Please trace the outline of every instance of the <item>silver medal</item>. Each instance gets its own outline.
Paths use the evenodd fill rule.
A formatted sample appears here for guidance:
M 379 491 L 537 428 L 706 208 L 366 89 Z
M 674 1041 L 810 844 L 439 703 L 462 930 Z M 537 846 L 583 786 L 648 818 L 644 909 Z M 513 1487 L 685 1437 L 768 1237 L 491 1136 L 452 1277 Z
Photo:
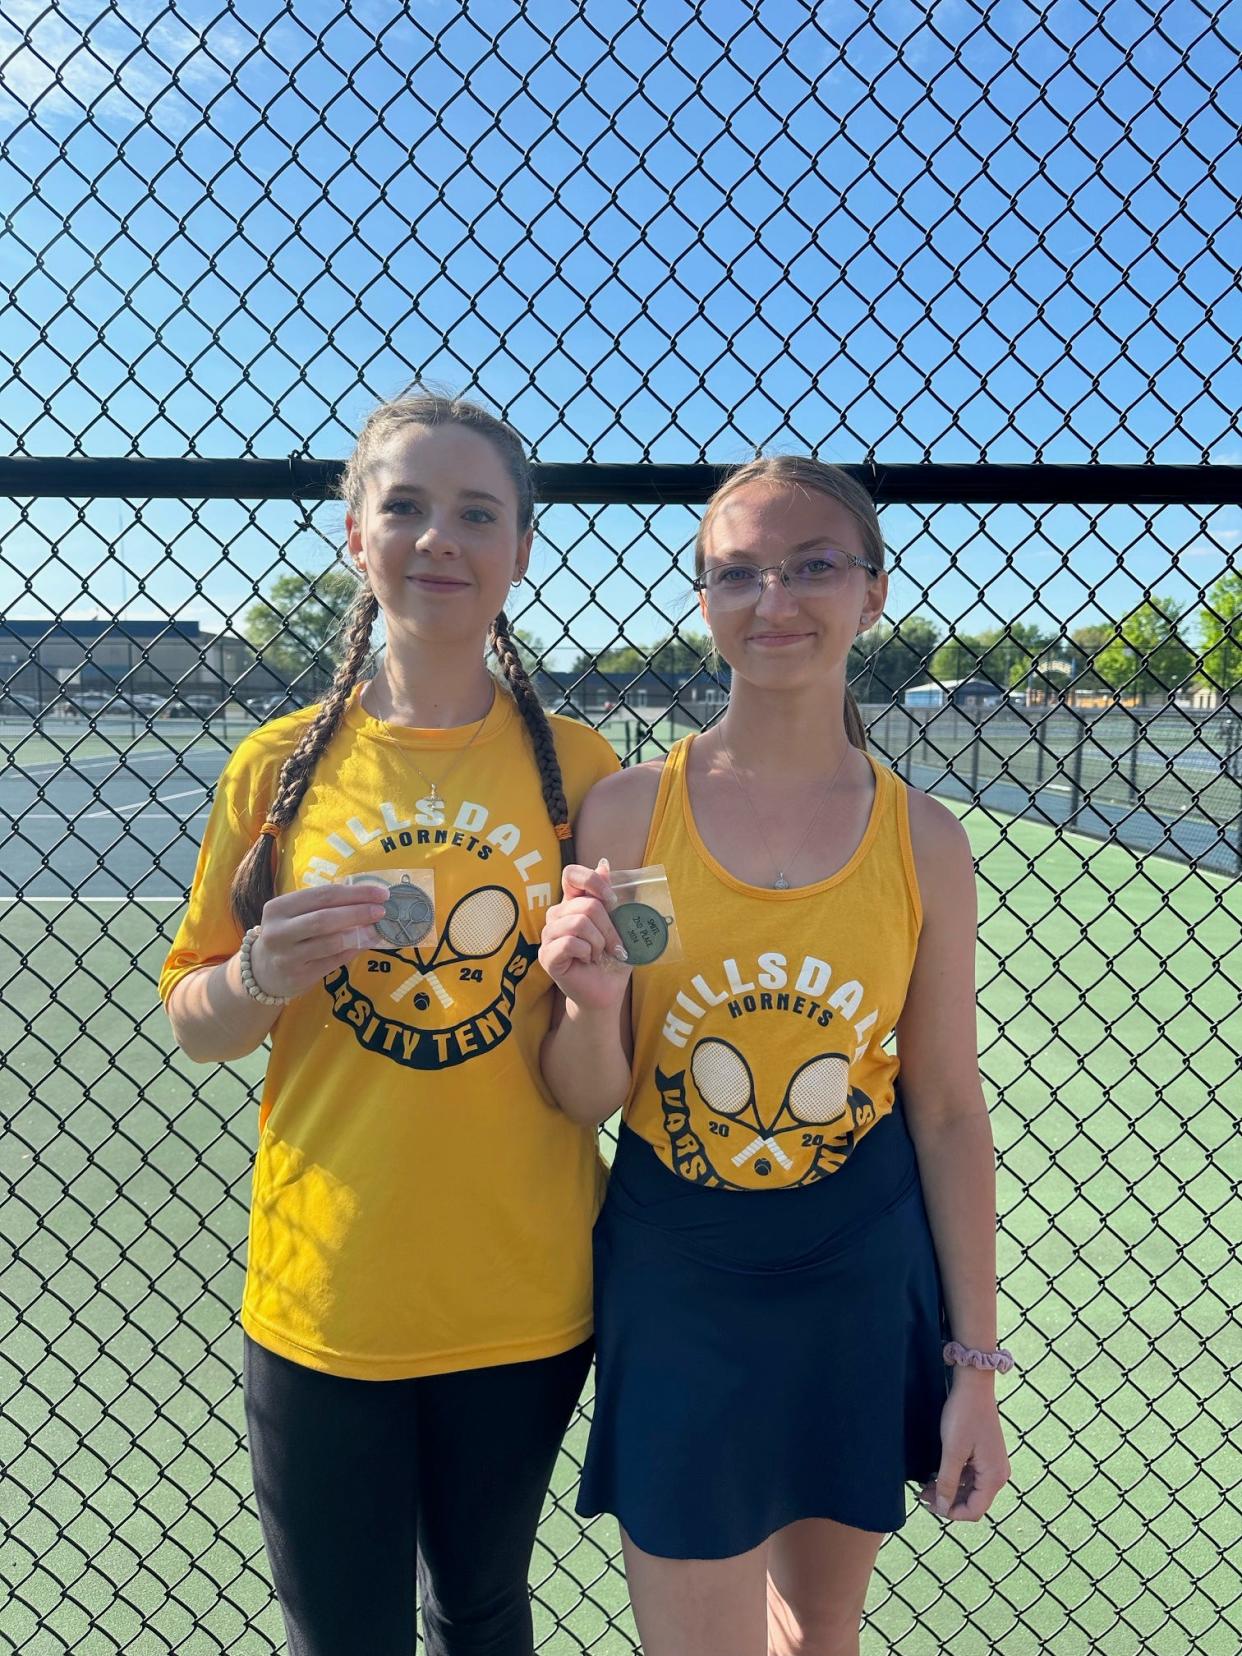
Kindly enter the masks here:
M 434 902 L 423 887 L 413 884 L 406 875 L 399 883 L 390 887 L 388 898 L 384 905 L 384 917 L 375 923 L 375 931 L 395 948 L 415 946 L 425 938 L 431 930 L 434 918 Z

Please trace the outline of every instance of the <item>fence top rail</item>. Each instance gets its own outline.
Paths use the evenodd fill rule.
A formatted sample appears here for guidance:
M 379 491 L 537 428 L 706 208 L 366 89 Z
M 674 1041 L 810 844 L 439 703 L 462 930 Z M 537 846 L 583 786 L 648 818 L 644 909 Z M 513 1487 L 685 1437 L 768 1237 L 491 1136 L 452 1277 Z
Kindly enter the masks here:
M 887 464 L 869 460 L 840 466 L 881 502 L 1089 504 L 1097 505 L 1242 504 L 1242 465 L 992 464 Z M 0 495 L 16 498 L 211 499 L 334 499 L 344 462 L 292 454 L 284 459 L 240 458 L 48 457 L 0 456 Z M 662 505 L 703 503 L 736 466 L 723 464 L 605 463 L 537 463 L 534 468 L 537 495 L 545 503 Z

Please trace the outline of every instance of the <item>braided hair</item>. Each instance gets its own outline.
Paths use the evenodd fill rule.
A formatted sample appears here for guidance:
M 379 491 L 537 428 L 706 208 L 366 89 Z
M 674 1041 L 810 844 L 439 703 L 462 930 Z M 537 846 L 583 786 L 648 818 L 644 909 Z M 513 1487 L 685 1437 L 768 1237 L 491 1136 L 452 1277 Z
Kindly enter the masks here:
M 280 772 L 276 792 L 259 835 L 235 872 L 230 895 L 234 916 L 243 930 L 259 923 L 265 903 L 274 896 L 279 837 L 292 823 L 308 789 L 317 762 L 341 726 L 347 704 L 370 653 L 371 634 L 378 614 L 378 599 L 362 581 L 344 623 L 345 653 L 329 690 Z M 354 518 L 360 515 L 368 475 L 382 446 L 397 432 L 409 426 L 460 425 L 484 435 L 500 453 L 517 491 L 519 533 L 524 533 L 533 521 L 533 479 L 522 441 L 510 425 L 471 401 L 427 393 L 416 388 L 375 408 L 365 422 L 342 476 L 341 495 Z M 545 806 L 560 845 L 563 866 L 574 860 L 575 850 L 564 786 L 550 723 L 523 664 L 503 610 L 491 624 L 488 641 L 525 725 L 541 781 Z
M 562 867 L 575 860 L 575 847 L 561 772 L 549 721 L 523 665 L 511 634 L 506 614 L 502 611 L 491 624 L 490 644 L 512 693 L 529 735 L 540 777 L 545 806 L 561 846 Z

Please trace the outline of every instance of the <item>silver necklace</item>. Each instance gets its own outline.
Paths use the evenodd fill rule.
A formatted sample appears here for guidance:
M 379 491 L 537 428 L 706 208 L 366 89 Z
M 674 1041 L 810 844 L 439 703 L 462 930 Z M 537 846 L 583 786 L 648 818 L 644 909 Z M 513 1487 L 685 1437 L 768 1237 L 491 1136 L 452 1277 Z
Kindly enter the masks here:
M 793 866 L 820 816 L 849 752 L 848 745 L 827 783 L 816 810 L 811 817 L 795 849 L 783 864 L 774 856 L 760 817 L 746 788 L 741 779 L 724 738 L 721 733 L 720 744 L 738 787 L 749 808 L 759 830 L 765 849 L 776 872 L 772 889 L 783 890 L 790 889 L 791 883 L 784 870 Z
M 410 761 L 429 788 L 429 794 L 415 801 L 415 809 L 421 818 L 429 819 L 427 824 L 441 825 L 445 817 L 444 795 L 440 792 L 440 783 L 430 778 L 418 763 L 417 759 L 410 753 Z M 448 778 L 458 767 L 483 729 L 495 707 L 497 692 L 493 683 L 492 700 L 483 718 L 442 776 L 440 782 L 446 782 Z

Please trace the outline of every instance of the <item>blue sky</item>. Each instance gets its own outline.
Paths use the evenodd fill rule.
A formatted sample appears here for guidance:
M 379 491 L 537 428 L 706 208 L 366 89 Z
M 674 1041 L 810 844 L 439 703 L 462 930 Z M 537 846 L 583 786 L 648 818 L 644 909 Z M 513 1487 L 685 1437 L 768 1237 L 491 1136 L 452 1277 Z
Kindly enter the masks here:
M 742 460 L 758 449 L 812 449 L 833 460 L 1242 462 L 1239 228 L 1242 4 L 1143 6 L 1001 3 L 981 13 L 964 0 L 807 6 L 796 0 L 656 6 L 482 3 L 245 5 L 244 18 L 212 5 L 138 0 L 95 21 L 96 5 L 9 0 L 0 27 L 0 285 L 0 443 L 29 454 L 343 454 L 365 408 L 418 372 L 501 405 L 543 460 Z M 1187 603 L 1237 556 L 1242 513 L 1061 509 L 997 509 L 891 509 L 883 519 L 896 564 L 889 615 L 934 607 L 971 627 L 1019 613 L 1052 623 L 1121 612 L 1149 585 Z M 0 609 L 173 610 L 211 622 L 240 608 L 279 543 L 310 568 L 329 559 L 340 513 L 321 508 L 309 530 L 288 507 L 146 505 L 37 503 L 26 525 L 0 506 Z M 692 538 L 693 514 L 667 508 L 644 534 L 635 513 L 553 511 L 533 569 L 548 583 L 535 631 L 603 645 L 615 628 L 580 592 L 603 580 L 615 615 L 648 585 L 674 614 L 672 562 Z M 629 623 L 631 636 L 657 637 L 665 623 L 653 614 Z

